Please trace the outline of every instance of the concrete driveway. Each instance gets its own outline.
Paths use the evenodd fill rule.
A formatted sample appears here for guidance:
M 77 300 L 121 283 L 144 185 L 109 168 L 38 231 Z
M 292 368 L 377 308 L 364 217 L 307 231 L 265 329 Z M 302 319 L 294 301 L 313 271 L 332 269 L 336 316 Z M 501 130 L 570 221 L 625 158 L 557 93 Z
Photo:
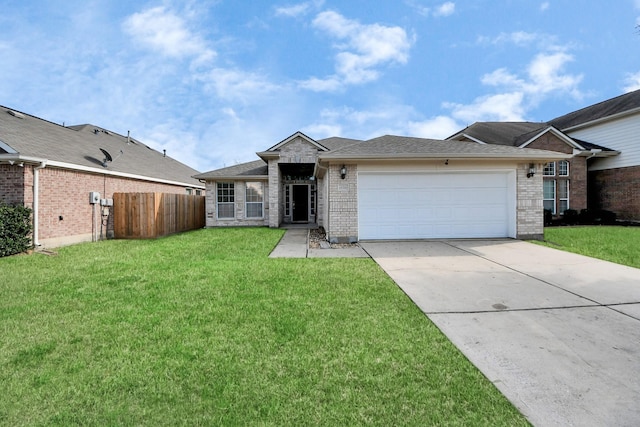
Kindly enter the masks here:
M 416 304 L 534 425 L 541 426 L 640 426 L 640 270 L 519 241 L 509 240 L 453 240 L 449 241 L 384 242 L 366 242 L 361 245 Z

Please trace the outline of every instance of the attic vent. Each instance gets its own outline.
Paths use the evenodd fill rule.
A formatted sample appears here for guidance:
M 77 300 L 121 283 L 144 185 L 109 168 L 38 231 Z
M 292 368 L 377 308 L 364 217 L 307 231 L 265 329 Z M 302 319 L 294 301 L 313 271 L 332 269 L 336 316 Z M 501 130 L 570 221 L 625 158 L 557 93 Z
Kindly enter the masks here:
M 13 110 L 8 110 L 7 113 L 17 118 L 23 119 L 25 118 L 24 114 L 21 113 Z

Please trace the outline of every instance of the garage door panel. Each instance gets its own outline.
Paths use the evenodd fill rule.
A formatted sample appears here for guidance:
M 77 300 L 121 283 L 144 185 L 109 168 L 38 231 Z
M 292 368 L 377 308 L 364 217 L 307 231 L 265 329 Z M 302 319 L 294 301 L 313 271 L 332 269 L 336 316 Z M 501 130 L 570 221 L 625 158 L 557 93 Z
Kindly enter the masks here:
M 358 187 L 359 235 L 361 239 L 459 238 L 472 237 L 509 237 L 510 222 L 515 221 L 515 208 L 509 206 L 509 172 L 478 172 L 474 173 L 377 174 L 373 173 L 360 174 L 358 178 Z

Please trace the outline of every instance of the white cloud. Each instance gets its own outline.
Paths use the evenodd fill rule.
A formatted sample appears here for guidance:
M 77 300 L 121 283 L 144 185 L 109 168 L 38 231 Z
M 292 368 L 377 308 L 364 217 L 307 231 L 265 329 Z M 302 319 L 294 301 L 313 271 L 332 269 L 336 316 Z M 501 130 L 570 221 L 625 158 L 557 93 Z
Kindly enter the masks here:
M 470 104 L 466 104 L 445 103 L 445 107 L 452 110 L 452 115 L 455 119 L 468 124 L 478 121 L 524 121 L 525 109 L 523 105 L 524 95 L 522 92 L 511 92 L 478 97 Z
M 443 139 L 457 132 L 462 127 L 460 123 L 451 117 L 440 115 L 424 121 L 410 121 L 407 125 L 407 135 L 424 138 Z
M 547 0 L 540 5 L 540 11 L 544 12 L 549 9 L 550 5 L 550 4 Z
M 261 99 L 277 90 L 279 87 L 275 84 L 269 81 L 267 77 L 259 74 L 235 69 L 215 68 L 205 73 L 201 73 L 196 76 L 196 80 L 202 82 L 206 90 L 213 91 L 216 95 L 222 99 L 245 103 L 252 102 Z
M 419 0 L 406 0 L 405 3 L 412 8 L 419 14 L 426 17 L 432 15 L 436 17 L 444 17 L 452 15 L 455 11 L 455 3 L 449 1 L 442 4 L 434 8 L 433 9 L 427 6 L 422 5 Z
M 335 58 L 335 66 L 336 74 L 323 78 L 314 77 L 300 83 L 300 87 L 318 91 L 335 91 L 345 85 L 366 83 L 378 79 L 380 75 L 378 68 L 386 64 L 405 64 L 408 60 L 411 43 L 405 30 L 399 27 L 384 26 L 379 24 L 363 25 L 357 21 L 348 19 L 334 11 L 326 11 L 317 15 L 313 22 L 313 26 L 323 31 L 328 35 L 342 42 L 334 46 L 338 51 Z
M 190 31 L 184 19 L 161 6 L 130 15 L 123 23 L 123 30 L 139 43 L 161 53 L 166 56 L 178 58 L 189 57 L 196 57 L 199 62 L 210 60 L 215 56 L 215 52 L 208 47 L 202 37 Z
M 640 89 L 640 72 L 639 72 L 631 74 L 631 73 L 626 76 L 625 81 L 625 85 L 623 89 L 625 93 L 631 92 Z
M 434 12 L 434 16 L 439 17 L 444 17 L 452 15 L 455 11 L 455 3 L 451 2 L 447 2 L 437 7 Z
M 548 97 L 559 94 L 566 94 L 579 100 L 583 95 L 578 86 L 582 80 L 582 75 L 569 74 L 564 71 L 566 65 L 573 60 L 573 56 L 565 52 L 549 52 L 537 54 L 528 65 L 524 71 L 525 77 L 509 72 L 506 68 L 501 68 L 482 76 L 481 81 L 484 85 L 496 88 L 498 93 L 478 97 L 471 104 L 445 103 L 444 107 L 450 109 L 452 118 L 468 125 L 477 121 L 521 121 L 526 120 L 527 112 Z
M 324 4 L 324 0 L 315 0 L 287 6 L 277 7 L 276 6 L 275 11 L 276 16 L 295 17 L 305 15 L 310 12 L 314 10 L 318 10 Z
M 527 46 L 536 43 L 549 45 L 553 46 L 554 41 L 554 37 L 546 34 L 525 32 L 526 31 L 518 31 L 509 33 L 502 32 L 496 36 L 491 37 L 483 36 L 478 37 L 477 43 L 481 45 L 490 45 L 513 44 L 517 46 Z

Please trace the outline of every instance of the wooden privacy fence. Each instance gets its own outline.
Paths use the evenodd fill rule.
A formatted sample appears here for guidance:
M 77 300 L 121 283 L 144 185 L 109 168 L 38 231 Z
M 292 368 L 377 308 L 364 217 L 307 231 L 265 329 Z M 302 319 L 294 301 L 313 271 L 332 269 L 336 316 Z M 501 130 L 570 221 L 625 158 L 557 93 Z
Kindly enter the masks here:
M 124 239 L 131 238 L 135 239 L 154 238 L 180 232 L 201 228 L 205 227 L 205 197 L 179 194 L 157 193 L 114 193 L 113 200 L 114 237 Z

